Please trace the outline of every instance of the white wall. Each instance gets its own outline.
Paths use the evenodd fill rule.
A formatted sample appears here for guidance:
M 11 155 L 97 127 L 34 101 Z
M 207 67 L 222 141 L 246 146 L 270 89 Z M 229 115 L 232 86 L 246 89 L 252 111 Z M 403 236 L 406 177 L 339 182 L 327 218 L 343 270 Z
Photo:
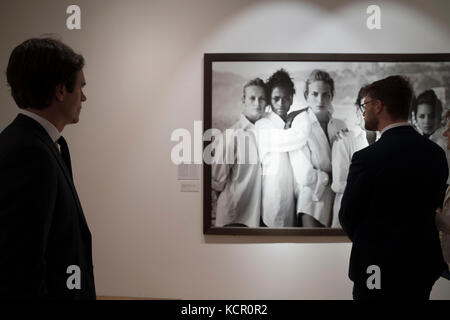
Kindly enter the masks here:
M 65 42 L 83 54 L 86 59 L 87 101 L 83 107 L 80 124 L 66 128 L 64 133 L 70 144 L 76 184 L 93 235 L 95 273 L 98 295 L 107 295 L 194 299 L 351 299 L 352 284 L 346 277 L 351 245 L 341 238 L 203 236 L 202 231 L 202 198 L 200 193 L 180 193 L 176 166 L 170 162 L 170 150 L 175 144 L 170 141 L 170 133 L 177 128 L 193 129 L 193 121 L 202 119 L 203 52 L 285 52 L 398 53 L 450 52 L 450 7 L 448 1 L 366 1 L 335 0 L 331 1 L 197 0 L 129 1 L 83 0 L 75 1 L 82 8 L 82 31 L 68 31 L 65 27 L 65 9 L 72 1 L 21 1 L 0 1 L 0 70 L 0 128 L 5 127 L 18 112 L 8 91 L 4 72 L 11 49 L 25 39 L 45 33 L 59 33 Z M 366 27 L 366 7 L 371 4 L 380 4 L 382 12 L 382 30 L 369 31 Z M 433 298 L 450 299 L 450 281 L 439 280 L 432 293 Z

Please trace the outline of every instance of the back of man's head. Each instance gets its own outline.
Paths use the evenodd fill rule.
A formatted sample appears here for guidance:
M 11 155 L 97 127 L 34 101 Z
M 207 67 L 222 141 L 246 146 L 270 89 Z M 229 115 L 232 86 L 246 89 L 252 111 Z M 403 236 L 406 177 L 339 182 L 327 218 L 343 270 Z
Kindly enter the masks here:
M 413 97 L 413 91 L 407 78 L 399 75 L 394 75 L 381 80 L 376 81 L 369 85 L 363 88 L 362 92 L 363 96 L 370 96 L 371 99 L 380 100 L 386 107 L 388 115 L 394 120 L 403 120 L 408 119 Z
M 33 38 L 23 42 L 12 51 L 7 68 L 7 81 L 11 89 L 11 93 L 17 105 L 23 109 L 27 108 L 44 109 L 50 105 L 55 89 L 57 85 L 64 85 L 69 92 L 73 92 L 76 79 L 76 74 L 84 67 L 84 59 L 82 55 L 77 54 L 69 47 L 56 39 L 48 38 Z

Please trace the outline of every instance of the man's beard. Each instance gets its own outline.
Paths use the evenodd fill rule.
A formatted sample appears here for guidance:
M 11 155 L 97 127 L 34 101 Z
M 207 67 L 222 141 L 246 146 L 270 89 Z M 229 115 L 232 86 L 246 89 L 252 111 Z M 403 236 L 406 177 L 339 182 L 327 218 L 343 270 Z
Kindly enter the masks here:
M 377 131 L 378 127 L 379 120 L 375 117 L 370 118 L 372 119 L 365 119 L 365 121 L 364 126 L 366 130 L 373 131 Z

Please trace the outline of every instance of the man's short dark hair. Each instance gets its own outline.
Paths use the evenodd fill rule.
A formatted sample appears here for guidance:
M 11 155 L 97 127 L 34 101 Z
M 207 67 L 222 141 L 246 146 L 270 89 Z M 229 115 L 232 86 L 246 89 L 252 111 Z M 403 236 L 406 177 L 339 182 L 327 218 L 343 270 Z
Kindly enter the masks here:
M 293 96 L 296 92 L 294 83 L 288 72 L 282 68 L 274 73 L 267 81 L 267 91 L 269 95 L 269 100 L 271 95 L 274 88 L 279 87 L 284 88 L 288 90 L 289 94 Z
M 23 42 L 12 51 L 7 68 L 7 81 L 11 89 L 11 93 L 15 101 L 19 108 L 27 108 L 32 107 L 38 109 L 43 109 L 49 106 L 57 85 L 64 85 L 69 92 L 73 92 L 76 81 L 77 72 L 83 68 L 84 64 L 84 59 L 82 55 L 77 54 L 69 47 L 56 39 L 48 38 L 33 38 Z
M 376 81 L 364 87 L 362 92 L 363 96 L 370 96 L 371 99 L 379 100 L 386 106 L 387 112 L 393 120 L 407 119 L 410 111 L 413 97 L 413 91 L 407 78 L 399 75 L 394 75 L 381 80 Z
M 417 119 L 417 110 L 419 105 L 424 104 L 431 106 L 437 118 L 440 119 L 442 118 L 442 113 L 443 111 L 441 102 L 435 93 L 432 89 L 430 89 L 425 91 L 418 95 L 414 102 L 412 106 L 412 111 Z
M 331 77 L 328 72 L 322 70 L 314 69 L 307 78 L 304 90 L 304 97 L 306 101 L 309 93 L 309 85 L 314 82 L 318 81 L 322 81 L 326 83 L 330 86 L 331 96 L 333 99 L 335 91 L 334 81 Z
M 268 94 L 267 89 L 267 87 L 263 80 L 259 78 L 256 78 L 249 81 L 244 85 L 243 90 L 243 98 L 245 98 L 245 91 L 247 87 L 253 86 L 257 86 L 262 88 L 263 89 L 267 99 Z

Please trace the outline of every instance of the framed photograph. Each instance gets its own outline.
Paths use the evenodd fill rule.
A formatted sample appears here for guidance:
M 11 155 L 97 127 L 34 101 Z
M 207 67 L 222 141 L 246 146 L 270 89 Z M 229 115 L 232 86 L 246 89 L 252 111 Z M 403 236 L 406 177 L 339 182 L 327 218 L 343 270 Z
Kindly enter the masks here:
M 415 94 L 409 121 L 419 132 L 445 149 L 443 114 L 450 109 L 450 54 L 225 54 L 204 54 L 204 137 L 203 155 L 204 167 L 203 194 L 204 234 L 257 235 L 297 235 L 340 236 L 345 235 L 340 226 L 338 214 L 353 153 L 376 142 L 381 133 L 365 130 L 363 114 L 366 101 L 359 93 L 363 86 L 392 75 L 402 75 L 409 79 Z

